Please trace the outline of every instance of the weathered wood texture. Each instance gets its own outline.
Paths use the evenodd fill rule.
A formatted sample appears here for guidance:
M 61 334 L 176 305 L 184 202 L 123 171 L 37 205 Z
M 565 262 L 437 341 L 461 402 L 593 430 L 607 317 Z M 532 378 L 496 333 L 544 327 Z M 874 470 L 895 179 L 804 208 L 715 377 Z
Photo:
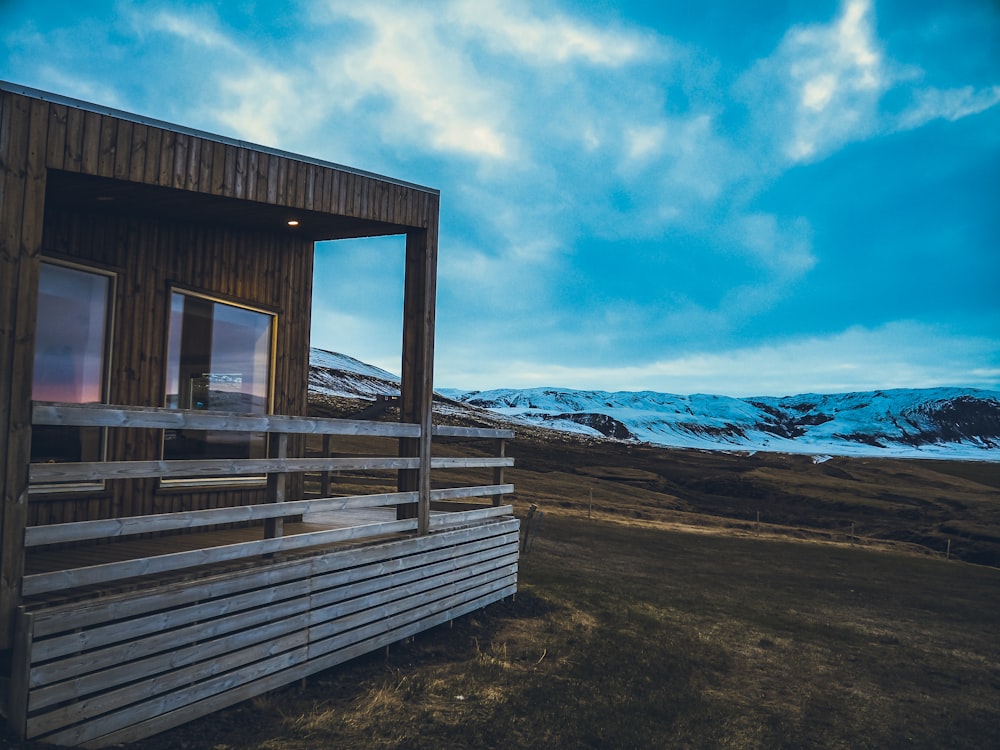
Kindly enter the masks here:
M 41 101 L 0 94 L 0 492 L 2 496 L 0 539 L 0 648 L 11 647 L 14 609 L 18 601 L 23 558 L 20 542 L 28 511 L 28 488 L 27 465 L 30 454 L 30 401 L 39 264 L 46 183 L 46 144 L 49 126 L 48 108 Z
M 11 693 L 24 703 L 12 707 L 11 716 L 23 716 L 26 737 L 62 745 L 104 747 L 145 737 L 281 686 L 402 639 L 513 594 L 516 590 L 519 521 L 508 518 L 357 549 L 327 552 L 294 561 L 262 565 L 242 572 L 91 601 L 51 607 L 24 605 L 21 618 L 26 638 L 19 651 L 27 663 Z
M 400 395 L 400 421 L 420 424 L 422 432 L 420 438 L 400 440 L 400 456 L 417 456 L 420 462 L 417 470 L 400 470 L 397 487 L 401 491 L 416 490 L 421 500 L 416 506 L 397 506 L 398 517 L 418 517 L 418 530 L 425 531 L 429 524 L 429 511 L 432 425 L 434 338 L 436 309 L 437 223 L 436 218 L 425 230 L 407 232 L 404 292 L 403 340 Z
M 393 521 L 352 526 L 264 539 L 220 546 L 203 548 L 37 574 L 25 575 L 23 583 L 23 593 L 25 597 L 54 592 L 64 592 L 85 586 L 102 585 L 118 581 L 252 558 L 313 547 L 367 539 L 416 530 L 416 523 L 413 518 Z M 501 506 L 439 515 L 432 519 L 431 529 L 478 522 L 491 518 L 513 515 L 512 506 Z
M 96 539 L 110 539 L 142 534 L 159 533 L 181 529 L 193 529 L 224 524 L 249 523 L 274 518 L 290 518 L 310 513 L 332 512 L 351 509 L 385 507 L 414 502 L 417 496 L 414 492 L 380 494 L 322 498 L 255 505 L 122 518 L 27 527 L 25 531 L 25 546 L 29 548 Z M 438 502 L 510 494 L 515 490 L 512 484 L 435 489 L 431 491 L 432 502 Z
M 151 407 L 162 407 L 168 313 L 171 287 L 199 291 L 277 312 L 273 412 L 298 416 L 306 412 L 307 363 L 300 353 L 308 350 L 308 329 L 312 267 L 312 242 L 223 227 L 188 225 L 145 218 L 107 216 L 54 209 L 46 213 L 44 251 L 47 256 L 91 263 L 115 271 L 117 288 L 110 356 L 109 402 Z M 32 494 L 28 524 L 57 523 L 96 517 L 114 517 L 192 508 L 260 502 L 267 492 L 264 486 L 224 490 L 160 491 L 157 482 L 141 479 L 109 486 L 106 492 L 81 497 L 79 493 Z M 107 458 L 112 461 L 160 460 L 161 435 L 153 430 L 116 430 L 109 433 Z
M 274 311 L 278 315 L 272 411 L 297 416 L 305 413 L 313 246 L 315 240 L 416 232 L 431 239 L 421 245 L 432 259 L 436 253 L 439 194 L 427 188 L 0 82 L 0 490 L 3 502 L 0 532 L 0 649 L 9 647 L 23 564 L 21 542 L 24 526 L 261 502 L 267 487 L 162 490 L 152 477 L 116 483 L 105 492 L 40 494 L 28 495 L 31 384 L 39 266 L 42 256 L 75 261 L 113 272 L 116 277 L 108 401 L 143 406 L 162 406 L 167 309 L 171 285 Z M 118 431 L 108 442 L 109 460 L 157 460 L 161 441 L 155 432 Z M 286 223 L 291 217 L 300 221 L 294 230 Z M 410 327 L 428 320 L 419 314 Z
M 472 508 L 430 517 L 430 502 L 506 494 L 514 488 L 504 484 L 431 490 L 430 469 L 509 467 L 506 457 L 431 458 L 431 435 L 507 439 L 495 431 L 432 427 L 431 416 L 439 195 L 427 188 L 0 83 L 0 488 L 3 498 L 0 558 L 0 650 L 12 647 L 8 715 L 18 734 L 56 744 L 99 748 L 139 739 L 283 685 L 496 601 L 516 591 L 519 525 L 509 506 Z M 313 254 L 314 240 L 406 234 L 400 425 L 390 428 L 305 418 Z M 261 463 L 162 461 L 162 430 L 201 420 L 196 428 L 234 430 L 252 423 L 235 415 L 167 413 L 163 406 L 170 295 L 174 288 L 273 312 L 277 316 L 271 411 L 282 416 L 253 417 L 253 431 L 270 433 L 276 449 Z M 38 407 L 38 424 L 93 423 L 108 428 L 105 462 L 29 467 L 32 375 L 39 269 L 43 257 L 97 268 L 115 275 L 107 402 L 134 408 Z M 117 552 L 134 543 L 144 547 L 110 561 L 72 562 L 24 574 L 24 549 L 60 545 L 59 552 L 115 548 L 119 536 L 166 533 L 210 525 L 266 522 L 264 538 L 151 554 L 147 537 L 118 544 Z M 303 501 L 302 471 L 345 468 L 398 470 L 398 493 Z M 400 440 L 397 456 L 303 459 L 307 434 L 374 435 Z M 406 507 L 398 520 L 286 533 L 281 522 L 299 514 L 368 505 Z M 163 475 L 243 475 L 246 471 L 267 473 L 267 484 L 212 487 L 160 486 Z M 99 491 L 28 494 L 29 475 L 42 482 L 72 479 L 104 481 Z M 194 566 L 194 580 L 167 584 L 162 576 Z M 119 593 L 83 588 L 110 583 Z M 292 562 L 267 556 L 295 551 Z M 65 604 L 67 588 L 79 601 Z
M 370 425 L 350 420 L 316 419 L 281 416 L 260 416 L 145 407 L 37 403 L 33 411 L 38 424 L 112 427 L 111 432 L 134 432 L 167 426 L 237 432 L 270 428 L 273 436 L 285 443 L 274 458 L 173 461 L 109 461 L 74 463 L 31 464 L 31 479 L 39 482 L 108 480 L 112 484 L 128 484 L 137 478 L 224 477 L 268 474 L 270 491 L 262 503 L 150 514 L 145 513 L 29 526 L 23 531 L 25 548 L 113 539 L 129 535 L 170 532 L 224 524 L 264 522 L 264 538 L 219 546 L 206 546 L 158 555 L 145 553 L 138 557 L 93 564 L 74 562 L 68 567 L 23 576 L 22 595 L 32 596 L 272 554 L 402 532 L 428 533 L 431 527 L 429 501 L 503 494 L 514 489 L 508 485 L 443 489 L 426 494 L 426 525 L 414 518 L 285 536 L 280 532 L 285 518 L 348 507 L 397 506 L 425 500 L 417 490 L 377 495 L 366 502 L 363 497 L 298 500 L 286 493 L 285 483 L 275 479 L 307 471 L 362 470 L 412 470 L 419 467 L 420 457 L 323 457 L 297 458 L 288 456 L 287 438 L 300 432 L 319 434 L 357 434 L 361 432 L 387 437 L 425 432 L 420 426 L 405 423 Z M 429 457 L 428 468 L 475 468 L 511 465 L 513 459 L 488 457 Z M 476 522 L 511 513 L 510 506 L 455 512 L 449 519 L 436 518 L 434 527 Z
M 420 435 L 420 426 L 411 424 L 325 418 L 319 419 L 279 415 L 253 415 L 224 412 L 131 406 L 118 408 L 110 405 L 33 402 L 32 418 L 33 424 L 116 427 L 193 429 L 305 434 L 398 437 L 415 437 Z M 475 436 L 514 436 L 512 431 L 481 428 L 466 428 L 475 432 Z M 434 426 L 434 434 L 466 434 L 439 431 L 447 428 Z

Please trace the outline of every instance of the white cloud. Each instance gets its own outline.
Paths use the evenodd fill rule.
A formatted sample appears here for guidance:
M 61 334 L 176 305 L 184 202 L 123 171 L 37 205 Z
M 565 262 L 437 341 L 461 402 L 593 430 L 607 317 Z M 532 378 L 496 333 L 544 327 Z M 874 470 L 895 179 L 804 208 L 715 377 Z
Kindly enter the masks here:
M 874 29 L 873 9 L 870 0 L 847 0 L 842 7 L 840 16 L 831 23 L 791 27 L 772 56 L 758 63 L 742 80 L 739 88 L 749 94 L 767 133 L 777 140 L 782 157 L 793 163 L 816 159 L 850 141 L 869 136 L 878 130 L 878 105 L 880 97 L 894 82 L 894 74 L 886 63 Z
M 876 33 L 873 0 L 844 0 L 838 17 L 829 23 L 790 27 L 774 53 L 751 68 L 737 83 L 737 92 L 751 105 L 760 142 L 774 146 L 771 156 L 778 167 L 817 160 L 851 142 L 919 127 L 937 118 L 953 121 L 982 112 L 1000 103 L 1000 85 L 976 89 L 971 86 L 943 89 L 915 85 L 926 74 L 918 67 L 889 60 Z M 884 112 L 883 99 L 893 88 L 913 102 L 901 113 Z
M 553 386 L 605 390 L 651 390 L 681 394 L 704 393 L 735 396 L 790 395 L 807 392 L 830 393 L 895 388 L 924 388 L 960 384 L 987 389 L 1000 389 L 999 370 L 981 367 L 983 361 L 995 356 L 997 341 L 957 335 L 945 329 L 902 320 L 875 328 L 853 327 L 831 335 L 793 338 L 771 344 L 710 352 L 693 351 L 643 363 L 623 363 L 610 366 L 571 366 L 512 360 L 500 373 L 474 360 L 438 362 L 436 381 L 441 387 L 474 383 L 476 388 Z
M 615 68 L 646 53 L 648 45 L 643 36 L 600 28 L 556 14 L 541 16 L 533 6 L 521 3 L 451 2 L 444 7 L 394 3 L 373 4 L 329 0 L 321 5 L 320 22 L 329 26 L 350 21 L 361 25 L 363 31 L 335 49 L 317 54 L 316 70 L 334 71 L 349 82 L 351 101 L 360 102 L 381 96 L 386 104 L 377 122 L 385 136 L 399 142 L 419 141 L 437 151 L 484 160 L 507 160 L 524 157 L 522 112 L 532 94 L 517 88 L 515 71 L 581 63 Z
M 154 14 L 145 21 L 140 21 L 146 28 L 180 37 L 186 41 L 221 52 L 242 54 L 240 48 L 235 42 L 215 28 L 217 22 L 214 18 L 200 17 L 191 14 L 185 15 L 164 11 Z M 136 21 L 140 18 L 137 12 Z
M 365 25 L 368 35 L 349 49 L 335 51 L 326 67 L 348 77 L 359 99 L 377 92 L 387 98 L 391 107 L 383 126 L 394 138 L 412 141 L 414 135 L 437 150 L 488 158 L 503 158 L 510 155 L 515 146 L 505 131 L 506 102 L 496 92 L 502 86 L 480 74 L 455 40 L 449 38 L 439 24 L 440 17 L 434 8 L 423 6 L 407 6 L 391 13 L 373 4 L 331 4 L 339 13 Z
M 596 65 L 618 67 L 649 55 L 655 46 L 650 37 L 636 32 L 603 28 L 555 12 L 545 17 L 538 13 L 537 5 L 509 0 L 462 0 L 451 5 L 451 13 L 459 25 L 468 29 L 490 48 L 500 52 L 515 54 L 523 60 L 539 65 L 583 61 Z
M 626 149 L 626 156 L 629 161 L 635 161 L 644 162 L 658 156 L 662 151 L 667 133 L 667 127 L 661 124 L 650 126 L 635 126 L 627 128 L 624 134 Z
M 814 267 L 816 259 L 812 251 L 811 232 L 808 221 L 802 218 L 783 223 L 774 214 L 751 213 L 734 218 L 730 231 L 739 248 L 748 253 L 764 267 L 775 272 L 783 279 L 795 280 Z
M 896 124 L 895 129 L 904 130 L 915 128 L 936 119 L 943 119 L 953 121 L 982 112 L 1000 103 L 1000 86 L 992 86 L 977 92 L 971 85 L 959 88 L 944 90 L 933 88 L 928 88 L 917 91 L 915 95 L 915 104 L 901 115 Z

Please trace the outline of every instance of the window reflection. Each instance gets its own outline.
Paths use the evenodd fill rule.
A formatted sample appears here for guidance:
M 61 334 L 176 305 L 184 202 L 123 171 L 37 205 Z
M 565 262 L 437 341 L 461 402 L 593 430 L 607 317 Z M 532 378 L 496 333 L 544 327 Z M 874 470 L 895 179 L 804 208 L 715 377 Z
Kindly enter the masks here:
M 168 344 L 166 392 L 166 407 L 254 414 L 268 414 L 274 315 L 191 294 L 174 291 L 171 296 Z M 238 433 L 214 431 L 166 430 L 164 438 L 164 459 L 257 458 L 266 457 L 266 433 Z
M 32 392 L 32 400 L 77 403 L 94 403 L 103 401 L 104 392 L 108 321 L 112 276 L 48 262 L 42 262 L 40 267 Z M 31 460 L 35 462 L 98 461 L 102 457 L 103 429 L 94 427 L 71 427 L 38 425 L 32 428 Z

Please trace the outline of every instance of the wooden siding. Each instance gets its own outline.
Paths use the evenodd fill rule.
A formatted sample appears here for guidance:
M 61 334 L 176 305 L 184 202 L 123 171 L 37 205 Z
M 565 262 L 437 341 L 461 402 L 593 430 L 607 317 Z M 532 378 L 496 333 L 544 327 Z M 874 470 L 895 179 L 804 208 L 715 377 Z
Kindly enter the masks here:
M 16 650 L 21 683 L 13 686 L 12 718 L 24 722 L 27 737 L 62 745 L 101 747 L 136 740 L 287 684 L 502 599 L 516 592 L 519 522 L 510 518 L 364 548 L 329 552 L 296 561 L 263 565 L 243 572 L 92 601 L 52 607 L 24 605 L 18 614 L 22 638 Z
M 141 218 L 108 216 L 50 209 L 46 216 L 43 250 L 46 257 L 93 264 L 116 273 L 117 292 L 113 313 L 114 325 L 110 339 L 108 402 L 142 406 L 162 406 L 164 398 L 165 354 L 171 288 L 199 291 L 224 299 L 255 306 L 277 313 L 273 412 L 300 416 L 306 411 L 307 360 L 312 278 L 312 242 L 236 229 Z M 223 490 L 160 490 L 156 481 L 137 479 L 128 483 L 117 483 L 105 493 L 33 493 L 27 521 L 33 525 L 260 502 L 266 491 L 264 487 Z M 112 461 L 158 460 L 161 456 L 161 437 L 157 431 L 116 430 L 109 436 L 107 458 Z
M 22 537 L 27 515 L 28 488 L 27 465 L 30 454 L 30 402 L 36 308 L 38 268 L 44 210 L 48 121 L 48 108 L 43 102 L 2 93 L 0 97 L 0 492 L 2 496 L 2 529 L 0 533 L 0 648 L 10 647 L 13 609 L 17 604 L 23 567 Z
M 31 525 L 258 502 L 265 489 L 158 491 L 155 479 L 138 479 L 105 493 L 34 495 L 28 503 L 29 410 L 39 261 L 43 255 L 98 265 L 117 274 L 109 401 L 137 405 L 162 405 L 166 314 L 170 284 L 270 309 L 279 314 L 273 412 L 304 414 L 312 269 L 312 242 L 318 239 L 416 232 L 426 255 L 436 257 L 438 194 L 426 188 L 14 86 L 0 83 L 0 490 L 3 495 L 0 594 L 0 648 L 10 646 L 10 620 L 23 567 L 20 539 L 25 524 Z M 160 436 L 149 432 L 113 436 L 108 456 L 124 460 L 158 458 Z M 418 377 L 404 376 L 404 395 L 422 391 L 427 372 Z M 421 340 L 425 353 L 434 333 L 408 331 L 404 338 Z M 303 222 L 293 233 L 283 223 L 290 210 Z M 433 310 L 433 298 L 417 298 L 418 310 Z M 426 463 L 425 451 L 406 451 Z M 423 325 L 428 317 L 418 313 L 413 325 Z M 114 200 L 97 202 L 99 193 Z

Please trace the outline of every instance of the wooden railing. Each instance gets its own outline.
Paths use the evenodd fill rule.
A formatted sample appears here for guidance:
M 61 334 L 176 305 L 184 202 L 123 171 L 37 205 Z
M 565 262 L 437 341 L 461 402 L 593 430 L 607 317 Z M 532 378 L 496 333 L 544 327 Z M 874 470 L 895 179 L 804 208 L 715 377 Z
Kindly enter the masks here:
M 512 513 L 511 505 L 499 506 L 495 498 L 513 492 L 513 485 L 502 483 L 431 490 L 429 498 L 416 491 L 291 500 L 286 499 L 284 476 L 296 472 L 418 470 L 420 460 L 415 457 L 287 457 L 289 434 L 372 436 L 392 438 L 420 438 L 421 426 L 414 424 L 180 410 L 163 408 L 65 404 L 34 402 L 32 424 L 121 428 L 173 429 L 271 433 L 277 456 L 261 459 L 154 460 L 32 464 L 29 477 L 33 483 L 77 482 L 145 478 L 216 478 L 268 474 L 269 502 L 252 505 L 52 524 L 25 528 L 25 548 L 29 548 L 238 523 L 264 521 L 263 539 L 23 576 L 22 595 L 27 596 L 275 553 L 402 532 L 417 531 L 416 517 L 289 535 L 283 533 L 282 520 L 310 513 L 471 498 L 494 498 L 494 506 L 431 516 L 429 530 L 483 521 Z M 493 468 L 495 478 L 514 461 L 502 455 L 502 441 L 513 437 L 512 431 L 434 425 L 432 435 L 495 439 L 500 457 L 431 458 L 431 469 Z

